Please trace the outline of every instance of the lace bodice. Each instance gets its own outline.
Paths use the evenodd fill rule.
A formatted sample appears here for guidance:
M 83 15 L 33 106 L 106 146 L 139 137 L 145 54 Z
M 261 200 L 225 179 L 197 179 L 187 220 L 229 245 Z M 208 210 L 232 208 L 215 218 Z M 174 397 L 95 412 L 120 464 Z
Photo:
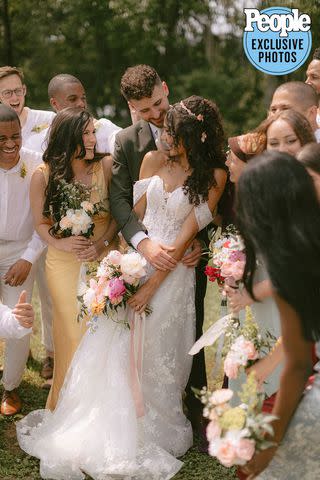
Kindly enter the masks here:
M 164 242 L 171 242 L 175 240 L 185 220 L 194 207 L 196 216 L 200 231 L 202 229 L 212 221 L 212 215 L 209 209 L 207 202 L 203 202 L 198 206 L 190 205 L 188 197 L 184 192 L 182 187 L 178 187 L 170 193 L 165 190 L 163 180 L 157 175 L 146 179 L 137 181 L 134 185 L 134 203 L 136 204 L 141 197 L 146 193 L 147 203 L 143 223 L 147 229 L 149 237 Z

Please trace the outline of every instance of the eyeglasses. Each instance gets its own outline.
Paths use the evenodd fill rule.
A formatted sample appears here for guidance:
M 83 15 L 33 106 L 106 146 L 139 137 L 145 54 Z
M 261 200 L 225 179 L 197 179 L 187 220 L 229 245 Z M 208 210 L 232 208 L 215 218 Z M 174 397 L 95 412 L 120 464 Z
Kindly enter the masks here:
M 25 86 L 21 87 L 19 87 L 12 90 L 10 89 L 4 90 L 0 92 L 0 96 L 6 99 L 8 99 L 12 97 L 13 93 L 17 96 L 24 96 L 26 92 Z

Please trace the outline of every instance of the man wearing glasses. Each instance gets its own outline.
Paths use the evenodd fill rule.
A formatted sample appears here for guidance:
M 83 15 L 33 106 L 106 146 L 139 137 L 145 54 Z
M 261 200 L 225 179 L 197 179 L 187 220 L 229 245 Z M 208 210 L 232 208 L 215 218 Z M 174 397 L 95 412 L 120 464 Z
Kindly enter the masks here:
M 23 146 L 29 136 L 40 129 L 48 127 L 51 123 L 55 115 L 54 112 L 39 110 L 35 110 L 25 106 L 26 86 L 24 83 L 24 77 L 22 71 L 15 67 L 5 66 L 0 68 L 0 102 L 10 107 L 15 110 L 19 117 L 22 129 L 22 144 Z

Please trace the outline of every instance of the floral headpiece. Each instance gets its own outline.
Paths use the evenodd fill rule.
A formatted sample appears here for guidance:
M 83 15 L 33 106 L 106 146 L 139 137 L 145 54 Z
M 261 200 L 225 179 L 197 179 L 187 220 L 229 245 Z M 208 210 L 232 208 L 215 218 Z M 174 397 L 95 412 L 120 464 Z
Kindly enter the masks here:
M 240 136 L 232 137 L 228 138 L 228 143 L 231 150 L 240 160 L 246 162 L 252 158 L 252 157 L 261 153 L 265 150 L 266 146 L 266 135 L 263 133 L 252 132 L 254 133 L 248 133 Z
M 180 105 L 190 116 L 194 117 L 197 121 L 202 122 L 204 121 L 204 116 L 201 114 L 196 115 L 196 114 L 191 111 L 183 102 L 184 101 L 180 101 Z M 207 135 L 205 131 L 203 131 L 201 135 L 201 142 L 204 143 L 207 137 Z

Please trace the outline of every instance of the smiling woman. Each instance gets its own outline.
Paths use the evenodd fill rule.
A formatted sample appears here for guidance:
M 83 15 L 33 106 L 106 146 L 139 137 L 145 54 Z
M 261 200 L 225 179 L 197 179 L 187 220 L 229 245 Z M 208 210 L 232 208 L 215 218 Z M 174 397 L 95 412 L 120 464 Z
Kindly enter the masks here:
M 116 226 L 109 213 L 108 192 L 107 187 L 111 174 L 111 159 L 97 154 L 95 150 L 96 140 L 93 120 L 89 112 L 80 107 L 66 108 L 57 114 L 52 124 L 47 148 L 43 156 L 44 164 L 39 167 L 32 180 L 31 191 L 31 201 L 36 228 L 39 234 L 49 246 L 46 262 L 46 271 L 49 288 L 53 303 L 53 331 L 55 358 L 53 381 L 47 404 L 47 408 L 54 409 L 65 375 L 76 349 L 85 330 L 85 322 L 78 324 L 77 319 L 78 308 L 77 301 L 77 292 L 81 263 L 97 260 L 107 253 L 106 245 L 112 242 L 116 230 Z M 64 215 L 71 211 L 76 215 L 82 200 L 82 205 L 90 204 L 94 212 L 88 234 L 79 228 L 75 234 L 70 227 L 66 232 L 62 222 L 61 209 L 65 210 Z M 81 196 L 81 201 L 76 204 Z

